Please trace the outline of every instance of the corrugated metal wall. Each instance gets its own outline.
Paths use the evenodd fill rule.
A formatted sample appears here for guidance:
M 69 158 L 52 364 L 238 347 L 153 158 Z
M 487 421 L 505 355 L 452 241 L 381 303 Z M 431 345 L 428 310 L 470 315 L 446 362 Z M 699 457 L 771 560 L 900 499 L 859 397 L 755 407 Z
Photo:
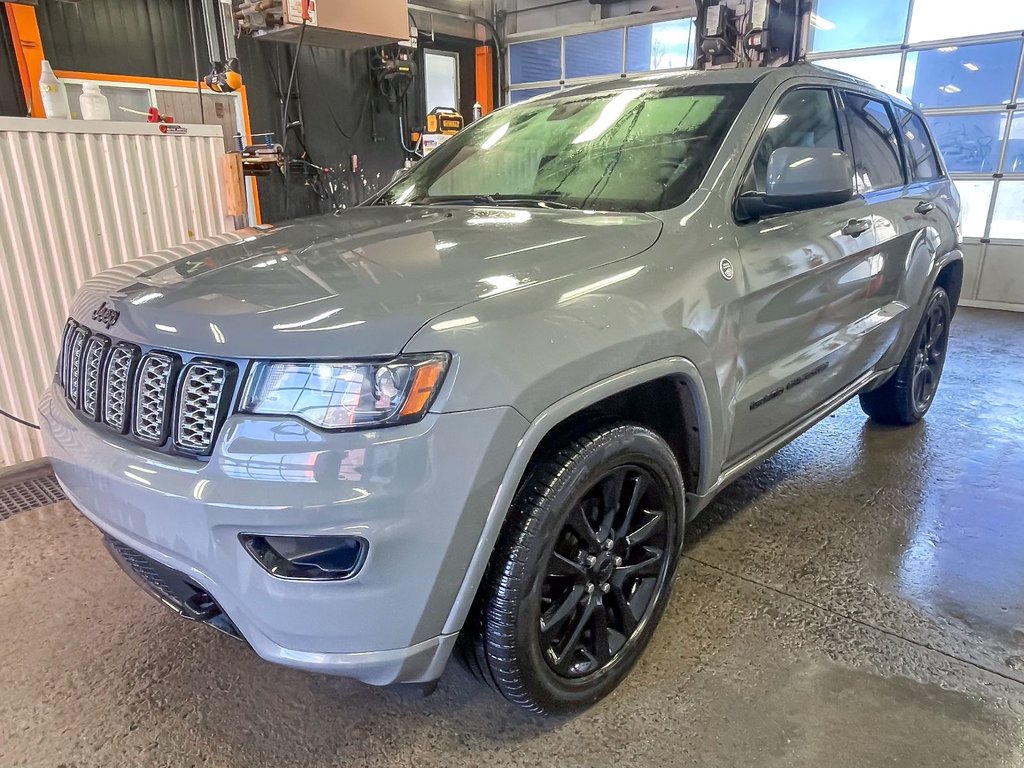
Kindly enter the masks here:
M 289 149 L 298 154 L 301 142 L 311 163 L 334 169 L 330 178 L 338 185 L 333 203 L 351 205 L 362 201 L 388 181 L 404 159 L 399 138 L 398 107 L 377 93 L 371 102 L 365 99 L 370 83 L 367 53 L 303 46 L 291 100 L 293 119 L 302 118 L 301 138 L 295 130 L 289 139 Z M 37 14 L 44 50 L 55 69 L 192 80 L 195 74 L 188 16 L 189 0 L 91 0 L 75 3 L 52 0 L 39 0 Z M 252 132 L 281 132 L 281 106 L 296 46 L 255 41 L 244 37 L 237 41 L 241 70 L 246 83 Z M 284 175 L 276 173 L 257 179 L 263 220 L 276 221 L 331 210 L 331 201 L 318 198 L 300 175 L 285 182 Z M 209 71 L 210 63 L 199 1 L 193 3 L 201 75 Z M 421 113 L 419 82 L 407 111 L 410 116 Z M 357 155 L 361 169 L 351 172 L 351 155 Z
M 219 179 L 219 158 L 224 152 L 219 126 L 188 126 L 188 136 L 163 136 L 155 125 L 128 123 L 102 125 L 110 134 L 82 122 L 0 118 L 0 291 L 0 408 L 34 422 L 37 398 L 52 378 L 58 341 L 73 292 L 87 277 L 138 255 L 233 230 L 225 211 Z M 0 417 L 0 467 L 43 455 L 38 432 Z

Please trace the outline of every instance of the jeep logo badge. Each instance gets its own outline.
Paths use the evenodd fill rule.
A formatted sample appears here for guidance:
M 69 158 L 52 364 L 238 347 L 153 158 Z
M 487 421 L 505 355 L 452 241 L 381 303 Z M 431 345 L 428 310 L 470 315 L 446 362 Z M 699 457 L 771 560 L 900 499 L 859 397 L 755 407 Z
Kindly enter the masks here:
M 109 330 L 118 320 L 120 316 L 120 312 L 108 306 L 105 300 L 92 314 L 92 319 L 102 324 Z

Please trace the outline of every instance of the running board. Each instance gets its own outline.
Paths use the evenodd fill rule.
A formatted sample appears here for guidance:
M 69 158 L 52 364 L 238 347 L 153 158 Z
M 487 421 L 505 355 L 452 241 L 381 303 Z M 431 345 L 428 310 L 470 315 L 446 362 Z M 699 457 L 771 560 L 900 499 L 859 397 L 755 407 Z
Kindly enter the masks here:
M 691 517 L 701 510 L 726 486 L 825 418 L 862 391 L 868 389 L 874 384 L 889 377 L 896 366 L 884 370 L 868 372 L 834 395 L 801 421 L 797 422 L 745 458 L 723 470 L 718 479 L 706 493 L 700 496 L 688 494 L 688 501 L 692 511 L 687 517 Z

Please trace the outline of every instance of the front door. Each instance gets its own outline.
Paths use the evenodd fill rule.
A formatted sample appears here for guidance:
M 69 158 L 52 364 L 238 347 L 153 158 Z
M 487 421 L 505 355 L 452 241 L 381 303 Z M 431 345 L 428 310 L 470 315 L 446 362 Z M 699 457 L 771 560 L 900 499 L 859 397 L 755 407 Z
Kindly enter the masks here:
M 876 237 L 868 204 L 860 196 L 840 205 L 772 216 L 735 227 L 745 280 L 738 324 L 738 380 L 733 404 L 734 426 L 726 463 L 734 463 L 820 405 L 862 373 L 866 364 L 858 343 L 880 305 L 872 289 L 879 271 Z M 750 160 L 750 167 L 740 191 L 766 192 L 767 164 L 773 150 L 785 147 L 819 147 L 850 151 L 838 120 L 836 96 L 828 86 L 793 88 L 779 97 Z

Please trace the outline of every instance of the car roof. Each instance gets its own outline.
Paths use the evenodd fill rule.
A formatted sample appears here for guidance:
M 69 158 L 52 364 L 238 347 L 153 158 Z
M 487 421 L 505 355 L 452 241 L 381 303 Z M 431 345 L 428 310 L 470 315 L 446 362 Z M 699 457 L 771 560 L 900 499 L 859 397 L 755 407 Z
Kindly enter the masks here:
M 622 90 L 643 85 L 655 84 L 664 87 L 669 87 L 729 84 L 755 84 L 766 80 L 778 86 L 790 80 L 802 77 L 826 78 L 841 83 L 854 84 L 891 97 L 909 108 L 911 104 L 904 96 L 886 91 L 867 81 L 836 70 L 806 62 L 798 63 L 776 67 L 752 67 L 709 70 L 690 70 L 660 73 L 641 73 L 574 86 L 537 97 L 537 101 L 562 97 Z

